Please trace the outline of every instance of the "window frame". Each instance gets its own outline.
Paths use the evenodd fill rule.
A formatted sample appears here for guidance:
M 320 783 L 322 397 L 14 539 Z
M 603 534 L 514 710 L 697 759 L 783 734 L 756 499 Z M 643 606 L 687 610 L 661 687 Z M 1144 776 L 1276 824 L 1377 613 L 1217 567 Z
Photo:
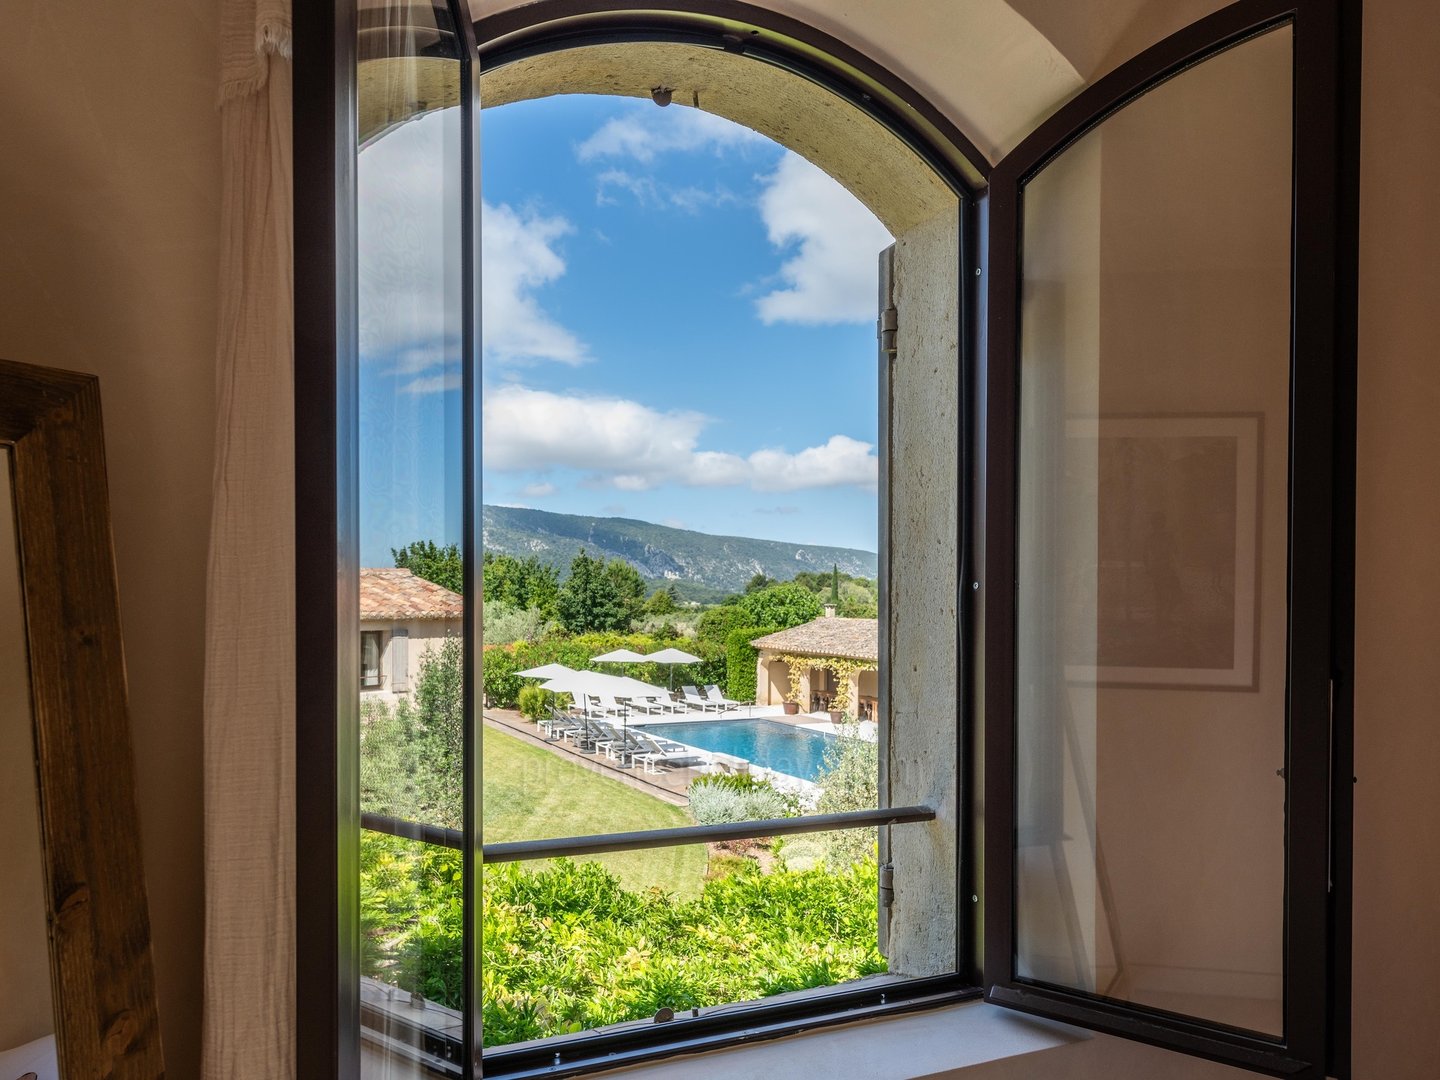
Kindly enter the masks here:
M 360 687 L 363 692 L 383 689 L 385 680 L 384 675 L 384 632 L 377 630 L 362 630 L 360 632 Z M 376 660 L 373 677 L 370 673 L 370 669 L 366 668 L 365 654 L 367 639 L 374 641 Z
M 1119 1018 L 1004 999 L 1008 981 L 994 976 L 996 942 L 1014 930 L 1004 912 L 1012 887 L 994 859 L 984 875 L 985 847 L 1010 847 L 997 797 L 1006 791 L 1007 740 L 1014 734 L 992 696 L 1007 659 L 990 630 L 1005 613 L 1003 591 L 980 585 L 1005 581 L 1002 544 L 1005 409 L 1015 404 L 995 364 L 1015 330 L 998 299 L 1017 269 L 1014 251 L 995 239 L 1007 229 L 1004 185 L 1017 177 L 1023 151 L 1055 141 L 1127 77 L 1138 81 L 1168 54 L 1200 51 L 1233 14 L 1330 10 L 1329 49 L 1303 76 L 1325 105 L 1304 120 L 1308 140 L 1327 145 L 1314 160 L 1332 188 L 1316 197 L 1332 207 L 1332 231 L 1313 239 L 1325 269 L 1307 270 L 1312 289 L 1334 300 L 1334 317 L 1323 330 L 1334 358 L 1334 423 L 1331 468 L 1306 496 L 1328 504 L 1334 590 L 1326 613 L 1335 704 L 1328 790 L 1336 889 L 1325 925 L 1301 927 L 1307 939 L 1323 933 L 1332 1074 L 1348 1071 L 1350 736 L 1350 636 L 1353 606 L 1355 177 L 1358 172 L 1358 0 L 1243 0 L 1154 47 L 1079 94 L 995 168 L 929 100 L 863 53 L 795 19 L 733 0 L 655 0 L 641 8 L 624 0 L 542 0 L 472 22 L 465 0 L 448 0 L 466 43 L 462 95 L 476 108 L 479 66 L 535 52 L 608 40 L 677 40 L 740 51 L 820 84 L 881 120 L 956 185 L 961 196 L 960 405 L 957 434 L 961 478 L 958 566 L 962 685 L 956 691 L 962 734 L 957 772 L 960 968 L 954 975 L 876 988 L 843 985 L 789 1000 L 731 1006 L 656 1039 L 656 1025 L 640 1028 L 548 1040 L 506 1075 L 564 1075 L 975 998 L 983 981 L 995 1001 L 1192 1053 L 1181 1032 L 1159 1031 L 1146 1016 Z M 298 1075 L 330 1080 L 359 1076 L 358 763 L 358 507 L 356 287 L 356 0 L 316 0 L 294 13 L 295 404 L 306 420 L 296 433 L 296 684 L 296 1060 Z M 466 762 L 467 931 L 477 942 L 478 754 Z M 472 251 L 478 251 L 478 145 L 467 128 L 468 203 L 463 224 Z M 479 408 L 474 335 L 466 335 L 465 437 L 477 446 Z M 473 549 L 466 549 L 464 634 L 474 640 L 478 575 Z M 470 544 L 479 501 L 479 469 L 466 455 L 466 545 Z M 603 1055 L 556 1070 L 554 1052 L 587 1039 Z M 467 646 L 465 692 L 474 749 L 477 651 Z M 464 1070 L 479 1075 L 480 1025 L 466 1017 Z M 471 948 L 464 961 L 471 1000 L 478 1003 L 479 975 Z M 486 1071 L 505 1067 L 492 1051 Z
M 994 168 L 986 204 L 989 235 L 987 409 L 985 682 L 986 896 L 986 1001 L 1257 1071 L 1312 1080 L 1348 1076 L 1350 839 L 1352 709 L 1350 659 L 1353 640 L 1355 200 L 1356 144 L 1355 74 L 1358 51 L 1358 7 L 1345 0 L 1241 0 L 1179 31 L 1099 79 L 1054 113 Z M 1018 977 L 1015 970 L 1016 702 L 1017 568 L 1022 196 L 1024 184 L 1105 119 L 1154 88 L 1261 33 L 1289 24 L 1294 30 L 1291 370 L 1286 755 L 1284 1034 L 1277 1039 Z

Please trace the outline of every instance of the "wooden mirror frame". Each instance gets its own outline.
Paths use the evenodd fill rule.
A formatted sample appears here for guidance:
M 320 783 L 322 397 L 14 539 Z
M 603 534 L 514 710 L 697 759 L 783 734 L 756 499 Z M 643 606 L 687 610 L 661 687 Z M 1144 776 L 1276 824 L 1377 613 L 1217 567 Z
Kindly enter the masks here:
M 62 1080 L 156 1080 L 164 1075 L 136 801 L 97 377 L 0 360 L 0 445 L 11 449 L 14 510 L 29 668 L 56 1046 Z

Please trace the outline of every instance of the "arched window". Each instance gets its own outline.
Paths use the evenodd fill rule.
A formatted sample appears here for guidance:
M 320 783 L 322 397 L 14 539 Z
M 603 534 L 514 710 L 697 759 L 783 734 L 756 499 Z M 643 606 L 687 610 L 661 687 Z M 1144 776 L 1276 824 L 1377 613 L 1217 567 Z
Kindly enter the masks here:
M 304 1075 L 479 1075 L 566 1073 L 973 997 L 1263 1071 L 1318 1078 L 1347 1072 L 1349 650 L 1353 205 L 1339 181 L 1353 153 L 1338 2 L 1241 2 L 1168 37 L 1082 91 L 994 166 L 929 101 L 866 56 L 802 24 L 741 4 L 629 9 L 610 4 L 538 3 L 472 22 L 461 0 L 448 8 L 336 3 L 297 24 L 297 406 L 320 420 L 300 434 L 300 851 L 339 851 L 300 868 L 300 1048 Z M 750 663 L 756 686 L 818 709 L 866 695 L 877 733 L 875 805 L 840 814 L 622 830 L 605 827 L 491 841 L 482 794 L 483 690 L 507 660 L 481 657 L 481 293 L 480 107 L 564 93 L 618 93 L 738 121 L 808 159 L 869 207 L 895 238 L 877 289 L 879 555 L 874 679 L 824 622 L 726 643 Z M 556 1027 L 556 1001 L 486 976 L 507 946 L 585 956 L 578 942 L 505 936 L 510 900 L 483 911 L 482 866 L 760 837 L 806 837 L 820 830 L 878 830 L 873 927 L 884 973 L 778 973 L 755 934 L 756 992 L 696 998 L 693 949 L 617 989 L 618 1012 L 581 1008 Z M 699 744 L 630 732 L 631 714 L 704 703 L 642 694 L 643 680 L 569 714 L 531 702 L 545 736 L 657 775 Z M 380 545 L 395 550 L 391 587 L 407 615 L 409 689 L 360 706 L 361 657 L 359 571 Z M 444 579 L 465 597 L 458 632 L 425 638 L 426 588 Z M 614 881 L 518 872 L 514 888 L 614 888 Z M 599 680 L 550 683 L 584 703 Z M 422 910 L 415 897 L 439 882 L 447 903 Z M 652 962 L 617 938 L 616 965 Z M 559 575 L 516 562 L 542 591 Z M 733 944 L 716 908 L 715 941 Z

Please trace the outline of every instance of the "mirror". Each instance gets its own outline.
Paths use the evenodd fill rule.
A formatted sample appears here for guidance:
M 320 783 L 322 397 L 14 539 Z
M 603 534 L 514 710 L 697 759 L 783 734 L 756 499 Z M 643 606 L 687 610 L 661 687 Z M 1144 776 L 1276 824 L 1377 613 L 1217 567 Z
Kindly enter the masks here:
M 0 361 L 0 815 L 0 864 L 5 874 L 0 896 L 0 1080 L 159 1080 L 164 1074 L 150 952 L 148 914 L 139 844 L 97 381 L 94 377 Z
M 46 942 L 43 874 L 28 667 L 11 486 L 11 455 L 8 448 L 0 448 L 0 822 L 0 865 L 6 869 L 6 886 L 0 890 L 0 973 L 0 1048 L 14 1048 L 0 1051 L 0 1078 L 10 1080 L 31 1073 L 41 1080 L 55 1076 L 48 948 Z

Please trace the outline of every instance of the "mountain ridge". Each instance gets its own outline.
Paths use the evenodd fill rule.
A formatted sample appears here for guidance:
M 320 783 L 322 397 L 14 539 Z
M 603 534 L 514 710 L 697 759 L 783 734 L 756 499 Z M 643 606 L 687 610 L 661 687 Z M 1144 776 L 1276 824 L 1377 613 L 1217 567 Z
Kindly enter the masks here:
M 592 556 L 607 560 L 618 558 L 630 563 L 643 577 L 656 582 L 691 582 L 717 590 L 739 592 L 756 573 L 786 581 L 800 571 L 827 572 L 834 566 L 848 575 L 873 578 L 877 571 L 877 556 L 873 552 L 835 546 L 801 544 L 748 537 L 711 534 L 628 518 L 588 516 L 486 504 L 481 508 L 484 551 L 524 557 L 534 555 L 565 573 L 582 547 Z

